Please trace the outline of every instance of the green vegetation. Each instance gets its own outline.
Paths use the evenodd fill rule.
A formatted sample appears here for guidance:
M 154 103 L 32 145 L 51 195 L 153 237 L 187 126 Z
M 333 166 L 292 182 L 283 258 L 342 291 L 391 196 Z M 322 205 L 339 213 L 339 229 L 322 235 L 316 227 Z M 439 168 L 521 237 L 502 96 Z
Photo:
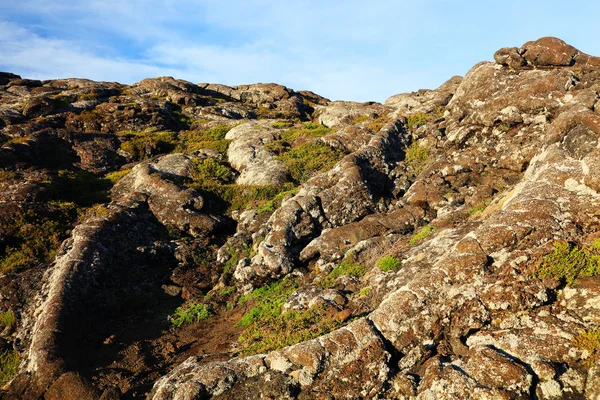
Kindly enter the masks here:
M 535 274 L 538 278 L 554 278 L 560 281 L 564 281 L 567 285 L 571 285 L 579 278 L 596 276 L 600 276 L 600 239 L 596 239 L 592 245 L 581 248 L 565 241 L 558 241 L 554 243 L 554 251 L 542 259 L 538 265 Z
M 282 314 L 282 308 L 286 300 L 297 288 L 297 283 L 287 278 L 281 281 L 266 285 L 240 298 L 239 304 L 243 305 L 247 302 L 253 301 L 253 308 L 244 315 L 237 325 L 246 327 L 238 339 L 242 346 L 242 355 L 266 352 L 320 336 L 340 326 L 342 322 L 329 315 L 323 307 L 314 307 L 304 311 L 289 311 Z
M 359 293 L 359 297 L 365 297 L 369 295 L 372 289 L 370 288 L 372 287 L 366 287 L 362 289 L 361 289 Z
M 226 297 L 230 295 L 235 291 L 235 287 L 224 287 L 220 289 L 219 289 L 217 293 L 218 295 L 222 297 Z
M 0 387 L 7 383 L 12 377 L 15 373 L 19 364 L 20 359 L 19 354 L 15 351 L 7 351 L 0 355 Z
M 54 257 L 65 235 L 69 222 L 74 219 L 70 212 L 56 207 L 53 211 L 46 214 L 41 214 L 32 209 L 26 211 L 18 209 L 9 216 L 5 215 L 0 222 L 5 238 L 4 248 L 0 252 L 0 274 L 16 272 L 43 262 L 50 262 Z
M 290 129 L 285 131 L 281 133 L 281 139 L 291 144 L 298 138 L 318 138 L 333 132 L 334 130 L 323 125 L 311 123 L 305 123 L 302 128 L 294 129 Z
M 408 115 L 407 118 L 407 124 L 408 128 L 412 130 L 413 129 L 421 126 L 427 123 L 432 118 L 429 114 L 423 113 L 413 113 L 415 114 Z
M 302 183 L 306 181 L 316 173 L 328 170 L 334 166 L 342 157 L 343 153 L 330 147 L 325 144 L 316 142 L 308 142 L 294 148 L 278 157 L 286 166 L 292 178 L 295 182 Z
M 416 176 L 423 171 L 426 165 L 429 158 L 429 151 L 426 147 L 420 146 L 417 142 L 413 142 L 410 147 L 406 149 L 404 161 L 407 167 L 411 169 L 413 177 Z
M 303 311 L 296 311 L 292 310 L 282 314 L 273 315 L 251 324 L 243 331 L 238 340 L 242 347 L 241 353 L 243 356 L 258 353 L 263 353 L 298 343 L 318 337 L 330 332 L 341 326 L 343 322 L 332 315 L 328 314 L 326 309 L 322 307 L 316 306 Z
M 573 340 L 574 345 L 581 350 L 587 351 L 589 355 L 587 362 L 590 366 L 599 361 L 600 361 L 600 330 L 596 329 L 597 330 L 586 330 L 579 333 Z
M 334 286 L 337 280 L 341 276 L 345 276 L 359 278 L 363 276 L 366 272 L 366 268 L 356 262 L 352 254 L 349 254 L 345 259 L 320 281 L 320 286 L 324 288 L 329 288 Z
M 388 255 L 378 260 L 377 265 L 383 272 L 387 272 L 398 269 L 401 265 L 402 261 L 394 256 Z
M 471 210 L 470 209 L 468 215 L 472 216 L 484 211 L 491 202 L 491 200 L 488 200 L 477 203 Z
M 410 244 L 413 245 L 429 237 L 433 232 L 435 228 L 430 226 L 425 226 L 420 229 L 417 233 L 413 234 L 413 235 L 409 241 Z
M 273 123 L 271 125 L 273 128 L 282 129 L 288 128 L 294 125 L 293 122 L 289 121 L 277 121 Z
M 281 310 L 283 305 L 287 299 L 298 287 L 295 281 L 287 279 L 263 286 L 246 295 L 242 296 L 239 301 L 240 306 L 249 301 L 254 301 L 254 307 L 244 315 L 238 323 L 239 326 L 247 327 L 254 323 L 262 323 L 267 319 L 271 319 L 281 314 Z
M 371 118 L 367 115 L 359 115 L 354 118 L 352 122 L 354 124 L 359 124 L 370 120 Z
M 100 177 L 87 171 L 83 171 L 59 170 L 56 179 L 50 183 L 46 184 L 50 198 L 68 202 L 72 202 L 81 207 L 88 207 L 98 203 L 103 203 L 108 201 L 108 191 L 112 185 L 111 179 Z
M 3 327 L 9 327 L 15 325 L 16 321 L 16 317 L 14 313 L 12 311 L 8 311 L 6 312 L 0 313 L 0 326 Z
M 111 172 L 106 174 L 105 177 L 107 179 L 114 185 L 115 184 L 126 175 L 133 170 L 130 169 L 126 169 L 124 170 Z
M 87 93 L 83 94 L 79 97 L 81 101 L 82 100 L 97 100 L 99 96 L 98 95 L 97 93 L 93 92 L 91 93 Z
M 249 245 L 244 245 L 239 250 L 230 245 L 228 245 L 228 255 L 229 257 L 225 263 L 223 273 L 233 272 L 235 268 L 239 261 L 243 258 L 250 258 L 254 256 L 254 249 Z
M 510 130 L 510 125 L 508 124 L 503 124 L 499 126 L 500 131 L 505 132 L 506 132 Z
M 226 154 L 230 142 L 224 138 L 231 127 L 226 125 L 218 125 L 214 127 L 206 130 L 201 130 L 183 131 L 179 133 L 178 140 L 179 141 L 176 150 L 181 152 L 188 153 L 202 149 L 210 149 L 222 154 Z
M 284 199 L 289 196 L 290 197 L 296 195 L 298 192 L 298 188 L 293 188 L 289 190 L 285 190 L 279 193 L 271 200 L 265 202 L 257 211 L 259 215 L 266 212 L 272 212 L 276 209 L 280 207 Z
M 205 304 L 201 304 L 191 303 L 177 308 L 174 314 L 169 317 L 170 322 L 173 326 L 178 328 L 185 324 L 188 324 L 201 321 L 210 317 L 211 313 L 210 307 Z
M 121 144 L 121 149 L 132 155 L 135 160 L 141 160 L 146 159 L 154 155 L 164 153 L 168 153 L 174 150 L 177 144 L 177 133 L 166 131 L 156 131 L 152 129 L 148 129 L 140 132 L 136 131 L 123 131 L 119 132 L 120 136 L 127 140 Z

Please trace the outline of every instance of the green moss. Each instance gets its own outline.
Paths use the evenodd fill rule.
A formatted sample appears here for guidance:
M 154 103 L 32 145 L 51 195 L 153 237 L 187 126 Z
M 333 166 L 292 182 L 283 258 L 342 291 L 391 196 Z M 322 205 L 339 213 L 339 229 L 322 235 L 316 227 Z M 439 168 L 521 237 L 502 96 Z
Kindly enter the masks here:
M 219 289 L 217 293 L 218 295 L 222 297 L 226 297 L 230 295 L 235 292 L 235 287 L 224 287 L 220 289 Z
M 427 123 L 432 118 L 429 114 L 423 113 L 413 113 L 415 114 L 408 115 L 407 118 L 407 125 L 409 129 L 413 129 L 423 125 Z
M 176 151 L 186 153 L 190 153 L 202 149 L 210 149 L 222 154 L 226 154 L 230 141 L 224 139 L 231 127 L 226 125 L 218 125 L 209 129 L 199 130 L 183 131 L 179 133 L 178 138 L 179 141 L 177 145 Z
M 419 231 L 414 234 L 413 235 L 409 241 L 410 244 L 413 245 L 427 238 L 433 233 L 434 229 L 433 227 L 429 226 L 424 226 L 426 227 L 422 227 Z
M 289 121 L 279 121 L 272 123 L 272 127 L 277 129 L 281 129 L 288 128 L 294 125 L 293 122 Z
M 87 93 L 83 94 L 79 97 L 81 101 L 82 100 L 97 100 L 99 96 L 98 95 L 97 93 L 93 92 L 91 93 Z
M 430 155 L 428 149 L 424 147 L 419 145 L 417 142 L 413 142 L 410 147 L 406 149 L 404 163 L 410 170 L 413 176 L 417 176 L 418 174 L 422 172 L 427 164 Z
M 297 139 L 301 137 L 308 138 L 318 138 L 333 132 L 334 130 L 323 125 L 311 123 L 305 123 L 302 128 L 294 129 L 290 129 L 285 131 L 281 133 L 281 139 L 289 143 L 293 143 Z
M 245 245 L 240 248 L 235 248 L 228 244 L 228 258 L 224 265 L 223 273 L 233 272 L 238 262 L 243 258 L 249 258 L 253 257 L 255 253 L 253 248 L 249 245 Z
M 393 256 L 388 255 L 378 260 L 377 265 L 383 272 L 387 272 L 398 269 L 401 265 L 402 261 L 399 259 Z
M 12 377 L 16 373 L 19 363 L 20 359 L 19 354 L 15 351 L 7 351 L 0 355 L 0 387 L 7 383 Z
M 491 202 L 491 200 L 487 200 L 478 203 L 467 213 L 471 216 L 472 216 L 484 211 Z
M 56 209 L 44 214 L 39 213 L 34 210 L 20 210 L 2 221 L 2 231 L 5 240 L 3 244 L 5 246 L 0 252 L 0 274 L 16 272 L 44 262 L 49 262 L 55 257 L 56 252 L 65 236 L 66 231 L 70 223 L 75 218 L 75 213 L 65 210 Z
M 288 278 L 283 280 L 269 284 L 255 290 L 251 293 L 240 298 L 239 304 L 242 305 L 249 301 L 254 301 L 254 307 L 244 314 L 237 325 L 246 327 L 256 323 L 262 323 L 266 319 L 272 319 L 280 315 L 282 307 L 287 299 L 297 288 L 297 284 Z
M 177 308 L 174 314 L 169 317 L 170 322 L 173 326 L 178 328 L 185 324 L 189 324 L 200 321 L 206 319 L 210 317 L 212 313 L 210 309 L 206 304 L 201 304 L 191 303 Z
M 330 147 L 325 144 L 317 142 L 308 142 L 294 148 L 278 157 L 285 165 L 294 181 L 300 183 L 304 182 L 317 173 L 331 169 L 342 157 L 343 153 Z
M 105 177 L 107 179 L 113 184 L 115 184 L 126 175 L 133 170 L 131 169 L 126 169 L 124 170 L 111 172 L 106 174 Z
M 245 356 L 250 354 L 263 353 L 312 339 L 321 336 L 334 330 L 342 325 L 342 321 L 329 314 L 323 307 L 316 306 L 303 311 L 289 311 L 285 313 L 266 317 L 249 325 L 240 336 L 238 340 L 242 347 L 241 354 Z
M 372 289 L 370 288 L 372 287 L 366 287 L 362 289 L 361 289 L 359 293 L 360 298 L 361 297 L 365 297 L 369 295 Z
M 6 312 L 0 313 L 0 326 L 5 327 L 9 327 L 15 325 L 16 321 L 16 317 L 14 313 L 12 311 L 8 311 Z
M 257 214 L 261 215 L 260 214 L 268 212 L 273 212 L 280 207 L 284 199 L 288 196 L 293 196 L 298 193 L 298 188 L 291 188 L 293 189 L 283 191 L 279 193 L 271 200 L 267 201 L 257 210 Z
M 112 185 L 112 181 L 104 177 L 98 176 L 87 171 L 75 170 L 61 170 L 57 172 L 57 177 L 50 183 L 46 185 L 47 189 L 47 194 L 51 199 L 72 202 L 82 207 L 88 207 L 98 203 L 104 203 L 109 201 L 108 192 Z
M 589 355 L 587 359 L 587 364 L 591 366 L 600 360 L 600 330 L 596 329 L 597 330 L 586 330 L 579 333 L 573 340 L 574 345 L 581 350 L 587 351 Z
M 370 120 L 371 118 L 367 115 L 362 115 L 355 117 L 353 120 L 353 124 L 359 124 Z
M 349 254 L 345 259 L 320 281 L 320 286 L 324 288 L 329 288 L 334 286 L 336 282 L 339 277 L 344 276 L 359 278 L 363 276 L 366 272 L 366 268 L 355 261 L 353 256 Z
M 571 285 L 579 278 L 596 276 L 600 276 L 600 250 L 595 246 L 595 242 L 590 246 L 580 248 L 572 244 L 565 241 L 558 241 L 554 243 L 554 251 L 542 259 L 536 269 L 535 275 L 540 278 L 554 278 L 560 281 L 564 281 L 567 285 Z
M 157 154 L 168 153 L 172 152 L 177 147 L 177 133 L 166 131 L 145 130 L 140 132 L 134 131 L 122 131 L 118 134 L 126 140 L 121 145 L 122 150 L 132 155 L 135 160 L 143 160 Z
M 297 343 L 317 337 L 329 332 L 340 326 L 342 322 L 335 318 L 322 307 L 315 307 L 302 311 L 289 311 L 282 314 L 282 308 L 286 300 L 297 288 L 297 283 L 287 278 L 281 281 L 266 285 L 240 298 L 239 304 L 243 305 L 248 302 L 252 302 L 252 308 L 243 316 L 237 325 L 245 327 L 238 340 L 242 347 L 241 354 L 246 355 L 265 352 Z

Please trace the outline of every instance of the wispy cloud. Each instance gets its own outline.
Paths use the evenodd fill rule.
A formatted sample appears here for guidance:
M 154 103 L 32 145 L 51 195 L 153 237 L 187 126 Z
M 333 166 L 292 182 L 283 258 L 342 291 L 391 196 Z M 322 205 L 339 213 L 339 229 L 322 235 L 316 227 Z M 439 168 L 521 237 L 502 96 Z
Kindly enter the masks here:
M 146 77 L 168 75 L 196 82 L 218 82 L 232 85 L 259 82 L 277 82 L 296 89 L 309 89 L 331 98 L 363 101 L 380 100 L 399 92 L 437 86 L 452 75 L 463 74 L 477 61 L 491 58 L 493 51 L 502 46 L 517 45 L 544 35 L 560 36 L 578 47 L 577 38 L 593 37 L 581 29 L 586 19 L 593 20 L 593 12 L 582 14 L 576 30 L 564 21 L 559 24 L 546 24 L 564 7 L 559 0 L 535 0 L 518 6 L 522 15 L 535 12 L 541 21 L 530 19 L 526 25 L 517 19 L 502 19 L 502 24 L 494 23 L 517 0 L 507 0 L 499 5 L 476 2 L 457 3 L 449 0 L 402 1 L 394 0 L 363 1 L 303 0 L 294 1 L 264 0 L 23 0 L 18 2 L 0 3 L 0 68 L 30 77 L 49 78 L 73 76 L 132 83 Z M 591 53 L 593 48 L 581 47 Z

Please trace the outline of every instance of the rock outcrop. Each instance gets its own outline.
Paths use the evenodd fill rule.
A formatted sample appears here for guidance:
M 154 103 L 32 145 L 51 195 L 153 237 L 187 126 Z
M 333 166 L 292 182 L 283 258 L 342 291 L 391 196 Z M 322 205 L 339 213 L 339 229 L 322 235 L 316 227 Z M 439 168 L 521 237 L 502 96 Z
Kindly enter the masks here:
M 463 77 L 453 77 L 439 88 L 392 96 L 383 104 L 330 101 L 310 92 L 299 92 L 274 84 L 236 86 L 191 83 L 167 77 L 148 79 L 131 86 L 83 80 L 30 81 L 8 73 L 0 73 L 0 202 L 0 378 L 2 399 L 103 398 L 146 398 L 156 400 L 256 398 L 546 399 L 599 397 L 600 389 L 600 61 L 555 38 L 544 38 L 495 52 L 493 62 L 478 63 Z

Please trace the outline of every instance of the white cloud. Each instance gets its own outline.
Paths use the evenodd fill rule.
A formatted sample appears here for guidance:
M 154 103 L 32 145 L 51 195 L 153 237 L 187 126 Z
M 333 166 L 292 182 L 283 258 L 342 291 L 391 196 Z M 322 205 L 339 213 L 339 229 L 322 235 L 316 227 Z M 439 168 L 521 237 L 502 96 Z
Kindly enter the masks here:
M 427 87 L 426 71 L 412 72 L 410 78 L 401 69 L 406 48 L 406 41 L 417 35 L 417 18 L 403 18 L 405 12 L 414 17 L 419 10 L 413 3 L 384 0 L 368 4 L 364 1 L 350 0 L 344 2 L 305 0 L 286 2 L 275 0 L 192 0 L 184 2 L 175 0 L 121 1 L 102 1 L 30 0 L 16 4 L 11 10 L 0 4 L 0 12 L 22 21 L 18 24 L 0 20 L 0 67 L 28 77 L 39 78 L 76 77 L 132 83 L 147 77 L 167 75 L 196 82 L 217 82 L 231 85 L 260 82 L 277 82 L 297 90 L 308 89 L 330 98 L 362 101 L 373 100 L 382 101 L 404 89 L 414 90 L 416 81 Z M 35 15 L 37 19 L 24 19 L 21 15 Z

